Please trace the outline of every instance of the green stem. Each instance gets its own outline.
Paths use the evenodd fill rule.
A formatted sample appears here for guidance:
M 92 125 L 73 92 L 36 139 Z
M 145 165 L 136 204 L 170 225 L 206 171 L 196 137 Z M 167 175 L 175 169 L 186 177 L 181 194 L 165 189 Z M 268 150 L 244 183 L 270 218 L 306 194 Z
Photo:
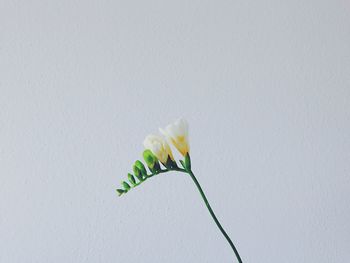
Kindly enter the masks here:
M 188 170 L 187 172 L 191 177 L 199 191 L 201 195 L 201 196 L 205 203 L 211 215 L 217 226 L 226 239 L 230 245 L 235 254 L 236 257 L 239 263 L 242 263 L 242 260 L 236 248 L 230 238 L 225 231 L 218 220 L 211 207 L 200 185 L 198 181 L 195 176 L 191 170 Z
M 175 171 L 182 172 L 186 173 L 187 171 L 184 169 L 177 167 L 173 167 L 175 168 L 171 168 L 171 170 L 168 169 L 160 170 L 154 173 L 147 175 L 148 176 L 143 178 L 145 179 L 143 181 L 139 181 L 139 182 L 135 184 L 130 186 L 132 188 L 134 188 L 138 186 L 145 181 L 150 178 L 159 174 L 166 173 L 170 171 Z

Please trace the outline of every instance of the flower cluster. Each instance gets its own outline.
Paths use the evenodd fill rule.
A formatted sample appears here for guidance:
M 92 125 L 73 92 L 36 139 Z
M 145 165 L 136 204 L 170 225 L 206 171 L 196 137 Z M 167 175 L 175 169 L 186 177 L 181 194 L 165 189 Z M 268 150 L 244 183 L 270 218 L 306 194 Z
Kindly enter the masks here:
M 148 135 L 145 139 L 143 143 L 145 150 L 143 153 L 143 158 L 150 173 L 149 174 L 144 164 L 139 160 L 136 161 L 133 166 L 133 174 L 128 172 L 128 181 L 122 181 L 122 188 L 116 190 L 119 195 L 126 193 L 131 189 L 139 185 L 147 179 L 155 175 L 173 170 L 178 171 L 191 171 L 191 165 L 189 153 L 188 130 L 188 124 L 184 119 L 180 119 L 162 129 L 160 128 L 160 133 L 164 136 L 154 135 Z M 183 168 L 179 168 L 175 160 L 171 149 L 168 143 L 169 142 L 181 153 L 185 160 L 179 160 Z

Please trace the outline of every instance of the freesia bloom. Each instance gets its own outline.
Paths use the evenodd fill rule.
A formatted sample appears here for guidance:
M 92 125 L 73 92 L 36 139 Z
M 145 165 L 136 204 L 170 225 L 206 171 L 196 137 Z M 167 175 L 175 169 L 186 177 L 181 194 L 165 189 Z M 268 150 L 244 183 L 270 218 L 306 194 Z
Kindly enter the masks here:
M 182 119 L 179 119 L 173 123 L 168 125 L 164 130 L 160 128 L 161 129 L 159 129 L 162 134 L 167 137 L 180 153 L 184 156 L 189 152 L 188 133 L 188 125 L 186 121 L 186 120 Z
M 165 139 L 160 136 L 150 135 L 148 135 L 145 139 L 143 143 L 144 147 L 147 149 L 151 150 L 152 153 L 157 157 L 159 161 L 166 165 L 168 157 L 169 156 L 174 162 L 174 158 L 171 150 L 169 145 L 168 144 L 165 140 Z

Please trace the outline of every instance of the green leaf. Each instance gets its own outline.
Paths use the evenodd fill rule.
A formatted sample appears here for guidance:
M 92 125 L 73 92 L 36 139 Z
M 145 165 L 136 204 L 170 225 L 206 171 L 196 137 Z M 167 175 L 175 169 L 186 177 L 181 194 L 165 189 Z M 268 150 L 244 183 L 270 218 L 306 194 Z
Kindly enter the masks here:
M 135 178 L 132 174 L 128 173 L 128 177 L 129 181 L 132 185 L 136 185 L 136 182 Z

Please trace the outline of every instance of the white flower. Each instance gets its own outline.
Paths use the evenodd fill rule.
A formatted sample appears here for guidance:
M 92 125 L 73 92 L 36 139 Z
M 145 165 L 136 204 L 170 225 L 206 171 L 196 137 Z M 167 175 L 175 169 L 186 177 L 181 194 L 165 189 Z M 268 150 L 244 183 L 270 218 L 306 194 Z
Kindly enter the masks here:
M 174 158 L 171 150 L 170 147 L 163 137 L 159 136 L 152 135 L 148 135 L 145 139 L 143 143 L 144 147 L 147 149 L 151 150 L 153 154 L 157 157 L 159 161 L 166 165 L 168 157 L 169 156 L 174 162 Z
M 188 152 L 189 154 L 188 132 L 188 126 L 187 121 L 181 118 L 179 119 L 173 123 L 168 125 L 164 130 L 160 128 L 161 129 L 159 129 L 162 134 L 168 138 L 180 153 L 185 157 Z

